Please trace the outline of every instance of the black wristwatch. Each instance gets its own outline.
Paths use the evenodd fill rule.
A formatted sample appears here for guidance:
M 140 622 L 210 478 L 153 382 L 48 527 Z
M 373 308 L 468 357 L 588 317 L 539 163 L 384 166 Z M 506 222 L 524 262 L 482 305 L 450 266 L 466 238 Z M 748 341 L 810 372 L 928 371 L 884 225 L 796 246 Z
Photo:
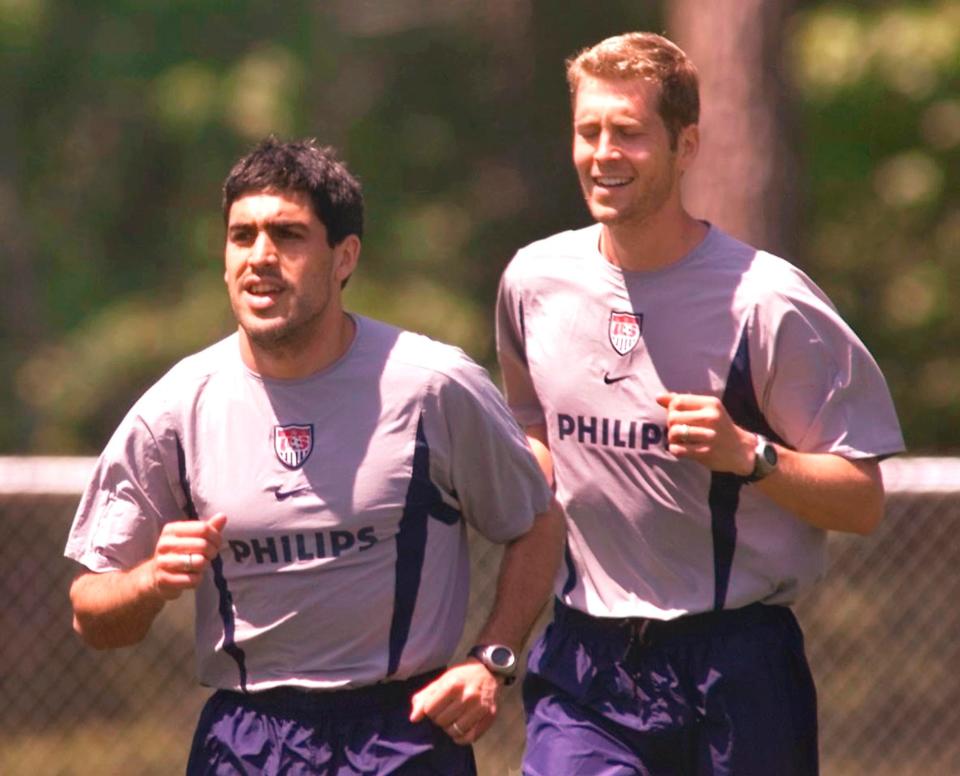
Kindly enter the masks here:
M 778 462 L 778 454 L 776 448 L 770 441 L 760 434 L 756 434 L 756 442 L 754 450 L 755 455 L 753 471 L 743 479 L 746 483 L 752 483 L 760 480 L 768 476 L 776 469 Z
M 490 672 L 503 679 L 504 685 L 509 685 L 514 683 L 516 679 L 517 661 L 516 655 L 510 647 L 499 644 L 489 644 L 487 645 L 476 645 L 469 650 L 468 655 L 480 661 Z

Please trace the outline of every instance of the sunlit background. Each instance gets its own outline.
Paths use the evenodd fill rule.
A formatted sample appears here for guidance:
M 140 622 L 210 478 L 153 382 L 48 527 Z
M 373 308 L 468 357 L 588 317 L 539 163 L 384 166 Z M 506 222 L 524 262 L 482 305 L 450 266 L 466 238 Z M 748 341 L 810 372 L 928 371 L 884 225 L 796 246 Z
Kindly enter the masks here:
M 313 136 L 336 147 L 365 184 L 368 218 L 360 267 L 345 293 L 350 308 L 457 344 L 495 373 L 491 314 L 499 274 L 517 247 L 547 234 L 589 223 L 569 160 L 569 102 L 561 64 L 567 55 L 608 35 L 634 29 L 665 31 L 689 50 L 703 71 L 703 148 L 686 186 L 695 213 L 796 262 L 824 288 L 879 361 L 893 392 L 911 453 L 940 456 L 885 463 L 890 498 L 882 530 L 868 539 L 833 536 L 826 580 L 797 604 L 821 694 L 821 744 L 825 776 L 960 773 L 960 686 L 957 682 L 960 578 L 960 463 L 960 409 L 960 319 L 955 298 L 960 287 L 960 0 L 604 0 L 600 3 L 535 0 L 83 0 L 0 0 L 0 258 L 4 288 L 0 327 L 0 456 L 96 454 L 135 398 L 179 358 L 233 329 L 222 277 L 221 184 L 232 162 L 264 135 Z M 0 773 L 45 774 L 180 773 L 203 691 L 191 673 L 191 613 L 186 599 L 159 618 L 144 645 L 107 654 L 85 651 L 71 632 L 66 590 L 75 568 L 59 556 L 90 459 L 0 458 L 0 730 Z M 517 773 L 524 736 L 515 694 L 478 750 L 484 776 Z M 498 557 L 495 548 L 475 543 L 471 634 L 490 597 Z
M 361 267 L 348 291 L 349 306 L 461 345 L 492 369 L 491 310 L 497 277 L 514 250 L 526 241 L 588 221 L 568 161 L 568 104 L 562 70 L 564 56 L 610 33 L 639 28 L 664 30 L 673 3 L 620 2 L 557 4 L 527 0 L 412 0 L 266 3 L 0 0 L 0 223 L 6 292 L 0 315 L 0 362 L 9 378 L 0 387 L 0 450 L 11 453 L 91 453 L 98 450 L 124 410 L 173 360 L 231 329 L 221 277 L 220 185 L 232 161 L 268 132 L 287 137 L 312 136 L 336 146 L 365 184 L 369 218 Z M 877 357 L 889 377 L 912 451 L 945 452 L 960 448 L 960 316 L 953 313 L 960 249 L 960 9 L 956 0 L 936 2 L 803 2 L 775 31 L 794 106 L 790 129 L 800 164 L 785 206 L 797 216 L 787 243 L 793 259 L 825 288 Z

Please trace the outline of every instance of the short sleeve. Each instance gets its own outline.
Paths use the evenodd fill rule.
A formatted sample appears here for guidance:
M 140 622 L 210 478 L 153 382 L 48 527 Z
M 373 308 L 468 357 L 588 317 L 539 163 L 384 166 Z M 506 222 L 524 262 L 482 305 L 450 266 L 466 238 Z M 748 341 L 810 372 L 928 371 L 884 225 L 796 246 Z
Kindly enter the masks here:
M 523 298 L 511 281 L 508 269 L 501 278 L 496 305 L 496 348 L 508 406 L 516 419 L 524 427 L 545 423 L 545 416 L 534 387 L 526 356 Z
M 434 405 L 427 414 L 426 430 L 431 452 L 431 476 L 457 504 L 467 522 L 490 541 L 504 543 L 526 533 L 532 525 L 535 515 L 547 511 L 552 494 L 522 432 L 485 370 L 465 357 L 456 369 L 437 386 Z
M 69 534 L 65 554 L 95 572 L 129 569 L 151 556 L 164 523 L 183 514 L 183 503 L 176 496 L 158 444 L 143 419 L 132 412 L 116 431 L 98 461 L 90 481 L 82 497 Z
M 810 285 L 791 290 L 791 294 L 779 293 L 755 313 L 751 341 L 758 344 L 757 358 L 752 359 L 755 369 L 754 382 L 762 387 L 759 398 L 762 411 L 773 429 L 791 446 L 802 452 L 830 452 L 850 458 L 884 457 L 903 451 L 904 444 L 893 402 L 881 370 L 863 343 L 842 319 L 820 290 L 807 281 Z

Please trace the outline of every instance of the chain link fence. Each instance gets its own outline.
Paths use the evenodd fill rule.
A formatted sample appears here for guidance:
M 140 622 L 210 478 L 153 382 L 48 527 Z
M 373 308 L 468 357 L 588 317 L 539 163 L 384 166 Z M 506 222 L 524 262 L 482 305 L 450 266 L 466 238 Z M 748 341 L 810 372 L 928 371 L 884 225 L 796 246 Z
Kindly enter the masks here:
M 85 776 L 89 774 L 182 774 L 195 721 L 208 691 L 195 685 L 192 649 L 192 601 L 188 596 L 167 607 L 142 645 L 98 653 L 83 647 L 73 633 L 67 591 L 75 569 L 61 554 L 79 488 L 91 464 L 88 459 L 0 460 L 0 699 L 0 773 L 15 776 Z M 807 634 L 807 651 L 819 687 L 823 773 L 827 776 L 960 774 L 960 682 L 954 669 L 960 662 L 960 607 L 960 462 L 952 459 L 907 459 L 887 462 L 888 514 L 880 529 L 869 538 L 832 536 L 827 577 L 795 607 Z M 482 776 L 518 775 L 524 735 L 518 687 L 507 692 L 497 723 L 476 748 Z M 467 644 L 491 602 L 500 550 L 477 539 L 473 546 L 472 620 L 465 629 Z

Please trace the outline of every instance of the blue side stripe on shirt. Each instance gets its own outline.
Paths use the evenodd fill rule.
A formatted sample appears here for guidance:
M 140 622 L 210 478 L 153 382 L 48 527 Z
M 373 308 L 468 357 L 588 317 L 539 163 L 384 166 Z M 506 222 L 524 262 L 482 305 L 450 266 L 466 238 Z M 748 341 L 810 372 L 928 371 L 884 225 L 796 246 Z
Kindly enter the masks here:
M 711 512 L 714 556 L 715 590 L 714 609 L 724 609 L 737 539 L 736 513 L 738 508 L 740 491 L 744 483 L 740 478 L 732 474 L 716 472 L 712 474 L 708 500 Z M 777 442 L 782 441 L 772 430 L 760 410 L 751 379 L 748 336 L 744 328 L 728 377 L 722 400 L 724 406 L 736 424 L 752 432 L 762 434 Z
M 247 692 L 247 673 L 245 663 L 245 654 L 235 641 L 235 625 L 232 595 L 229 590 L 223 570 L 221 557 L 216 556 L 211 563 L 216 588 L 219 594 L 218 610 L 223 622 L 224 632 L 223 650 L 237 663 L 241 690 Z M 190 484 L 186 469 L 185 453 L 178 436 L 176 442 L 180 483 L 185 499 L 184 512 L 191 519 L 199 519 L 192 497 Z
M 739 502 L 739 493 L 742 483 L 737 477 L 728 473 L 713 472 L 711 479 L 708 500 L 711 513 L 711 523 L 713 542 L 715 587 L 714 609 L 719 610 L 724 608 L 736 545 L 737 532 L 736 521 L 736 512 Z
M 564 583 L 561 593 L 563 595 L 567 595 L 576 587 L 577 581 L 576 569 L 570 549 L 568 541 L 565 541 L 564 552 L 564 560 L 567 573 L 567 577 Z
M 411 478 L 396 538 L 395 599 L 390 631 L 387 676 L 392 676 L 398 670 L 402 654 L 408 639 L 422 574 L 426 548 L 428 520 L 431 516 L 447 525 L 453 525 L 460 519 L 461 513 L 444 502 L 439 490 L 430 479 L 429 457 L 430 452 L 423 428 L 422 415 L 418 422 Z

